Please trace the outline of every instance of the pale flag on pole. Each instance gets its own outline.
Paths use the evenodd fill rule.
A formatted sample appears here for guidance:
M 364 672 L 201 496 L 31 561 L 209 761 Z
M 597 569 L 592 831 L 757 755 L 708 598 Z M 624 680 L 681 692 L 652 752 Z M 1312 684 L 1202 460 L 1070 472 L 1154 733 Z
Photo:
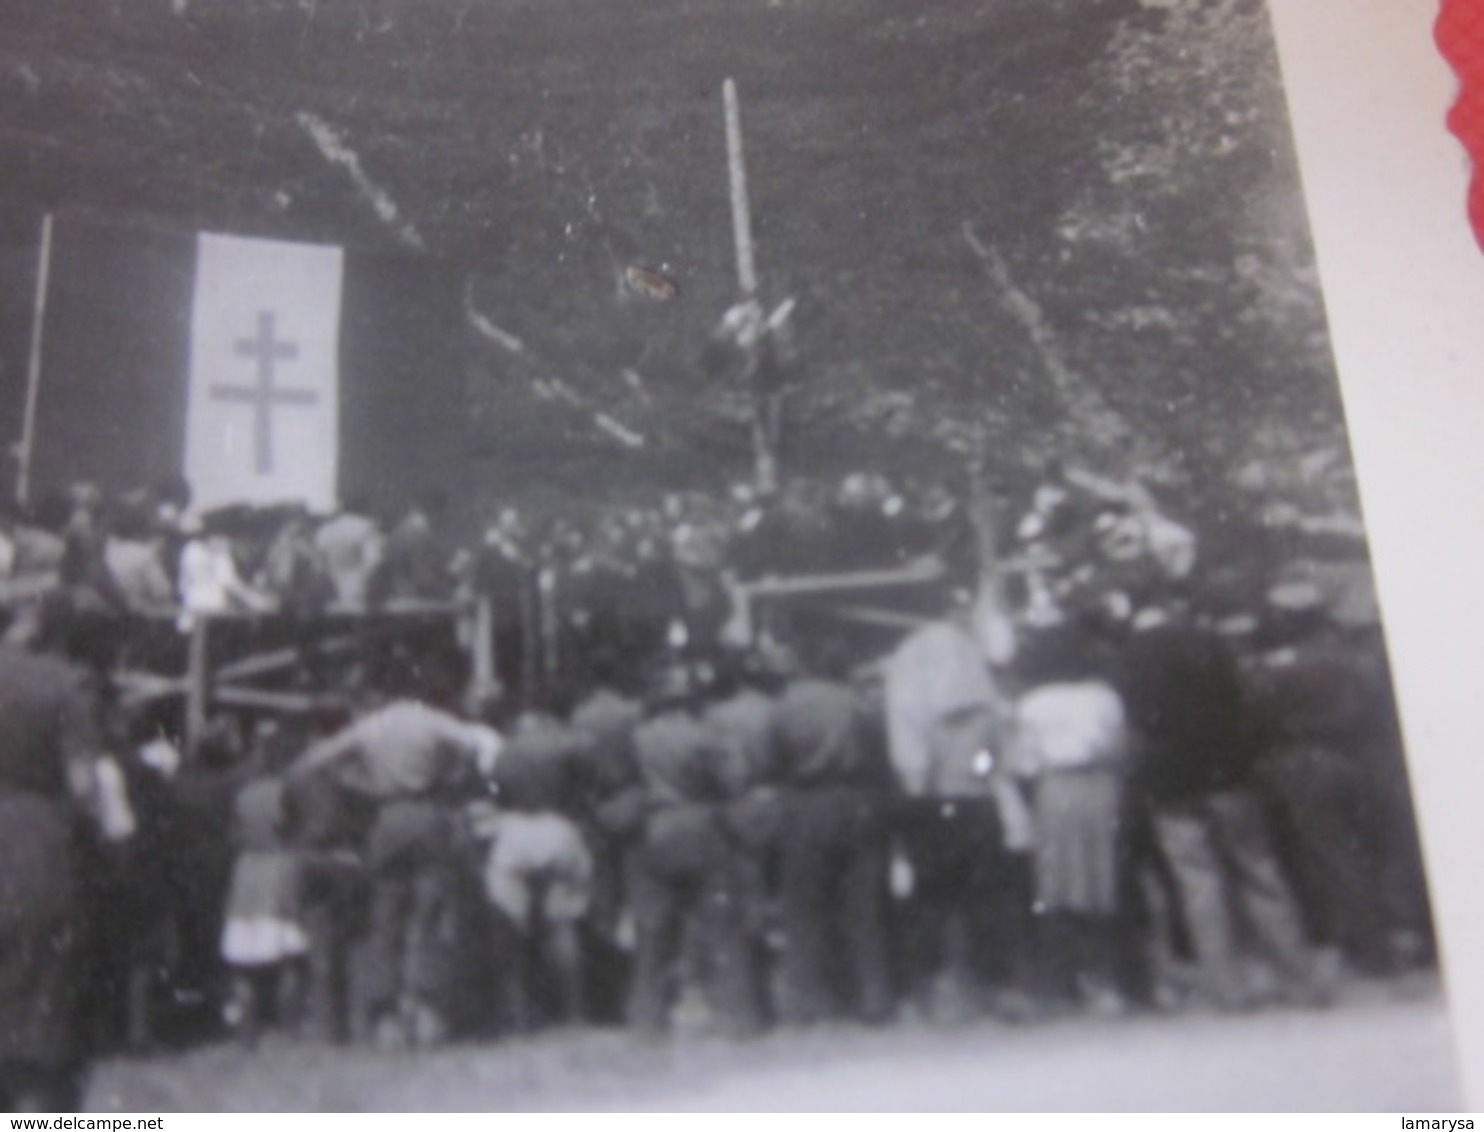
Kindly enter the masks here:
M 202 233 L 198 238 L 191 336 L 185 467 L 196 507 L 204 511 L 224 504 L 299 501 L 323 510 L 335 505 L 338 450 L 339 339 L 343 254 L 340 248 Z

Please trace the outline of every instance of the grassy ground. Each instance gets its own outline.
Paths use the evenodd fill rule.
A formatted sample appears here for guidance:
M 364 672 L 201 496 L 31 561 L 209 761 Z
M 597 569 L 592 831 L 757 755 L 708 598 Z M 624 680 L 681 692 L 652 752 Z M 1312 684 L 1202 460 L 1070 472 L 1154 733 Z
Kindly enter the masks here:
M 622 1031 L 552 1032 L 533 1039 L 398 1055 L 276 1041 L 250 1052 L 225 1044 L 167 1057 L 112 1060 L 95 1068 L 89 1106 L 110 1111 L 412 1111 L 706 1109 L 847 1109 L 1106 1110 L 1141 1109 L 1438 1111 L 1459 1105 L 1446 1010 L 1435 980 L 1415 978 L 1386 984 L 1357 984 L 1337 1006 L 1323 1011 L 1273 1010 L 1235 1017 L 1201 1013 L 1116 1019 L 1067 1018 L 1017 1027 L 985 1021 L 950 1029 L 905 1023 L 882 1031 L 848 1027 L 777 1033 L 743 1044 L 709 1037 L 645 1043 Z

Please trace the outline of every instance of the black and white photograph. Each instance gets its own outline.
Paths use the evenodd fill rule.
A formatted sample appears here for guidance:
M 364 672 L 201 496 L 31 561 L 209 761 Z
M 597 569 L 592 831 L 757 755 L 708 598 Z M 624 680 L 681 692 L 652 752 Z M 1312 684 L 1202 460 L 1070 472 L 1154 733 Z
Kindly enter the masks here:
M 1270 11 L 1261 0 L 8 0 L 0 6 L 0 1058 L 0 1108 L 38 1112 L 827 1110 L 1436 1112 L 1461 1104 L 1442 959 L 1356 467 Z

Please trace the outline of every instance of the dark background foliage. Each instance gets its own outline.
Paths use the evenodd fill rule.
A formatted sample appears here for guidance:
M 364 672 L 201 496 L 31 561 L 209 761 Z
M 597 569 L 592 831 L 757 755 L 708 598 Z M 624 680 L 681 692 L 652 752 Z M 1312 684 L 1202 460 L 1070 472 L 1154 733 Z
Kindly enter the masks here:
M 49 208 L 144 222 L 320 241 L 425 260 L 464 278 L 468 447 L 478 459 L 480 491 L 588 499 L 683 486 L 717 487 L 750 474 L 745 391 L 700 363 L 711 329 L 736 294 L 726 187 L 721 80 L 740 84 L 763 298 L 798 298 L 784 456 L 787 473 L 834 476 L 860 466 L 954 479 L 978 451 L 1006 484 L 1026 486 L 1054 459 L 1145 479 L 1171 513 L 1234 545 L 1275 506 L 1352 522 L 1357 507 L 1274 48 L 1259 0 L 638 0 L 6 0 L 0 42 L 0 211 L 8 250 L 0 277 L 0 382 L 17 391 L 24 366 L 35 222 Z M 680 287 L 673 299 L 655 299 L 625 281 L 633 264 L 659 269 Z

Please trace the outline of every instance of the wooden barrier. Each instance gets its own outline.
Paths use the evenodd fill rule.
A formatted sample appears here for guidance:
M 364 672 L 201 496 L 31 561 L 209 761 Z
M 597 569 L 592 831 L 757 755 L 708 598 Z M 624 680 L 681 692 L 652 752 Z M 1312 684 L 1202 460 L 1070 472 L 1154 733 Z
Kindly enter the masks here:
M 180 671 L 160 671 L 155 667 L 127 663 L 112 675 L 120 704 L 133 707 L 176 697 L 184 698 L 184 738 L 189 751 L 202 734 L 212 705 L 227 705 L 278 713 L 304 713 L 333 700 L 333 696 L 314 689 L 286 689 L 265 684 L 302 666 L 310 655 L 319 661 L 360 660 L 378 645 L 443 622 L 470 656 L 472 690 L 485 695 L 497 689 L 491 641 L 492 617 L 487 597 L 469 601 L 398 606 L 366 613 L 333 612 L 303 618 L 273 613 L 218 613 L 194 616 L 181 637 L 185 654 Z M 254 649 L 223 657 L 217 647 L 233 625 L 245 629 L 268 629 L 300 637 L 299 643 Z M 147 625 L 151 631 L 172 630 L 174 619 L 165 614 L 135 618 L 135 625 Z
M 904 588 L 914 589 L 942 584 L 948 573 L 938 559 L 924 559 L 901 568 L 785 577 L 768 577 L 748 582 L 730 582 L 728 588 L 733 607 L 732 617 L 725 632 L 726 637 L 736 643 L 754 643 L 758 637 L 757 604 L 761 602 L 800 598 L 845 596 L 864 591 Z M 831 614 L 843 620 L 898 629 L 914 628 L 928 619 L 896 609 L 853 605 L 833 609 Z

